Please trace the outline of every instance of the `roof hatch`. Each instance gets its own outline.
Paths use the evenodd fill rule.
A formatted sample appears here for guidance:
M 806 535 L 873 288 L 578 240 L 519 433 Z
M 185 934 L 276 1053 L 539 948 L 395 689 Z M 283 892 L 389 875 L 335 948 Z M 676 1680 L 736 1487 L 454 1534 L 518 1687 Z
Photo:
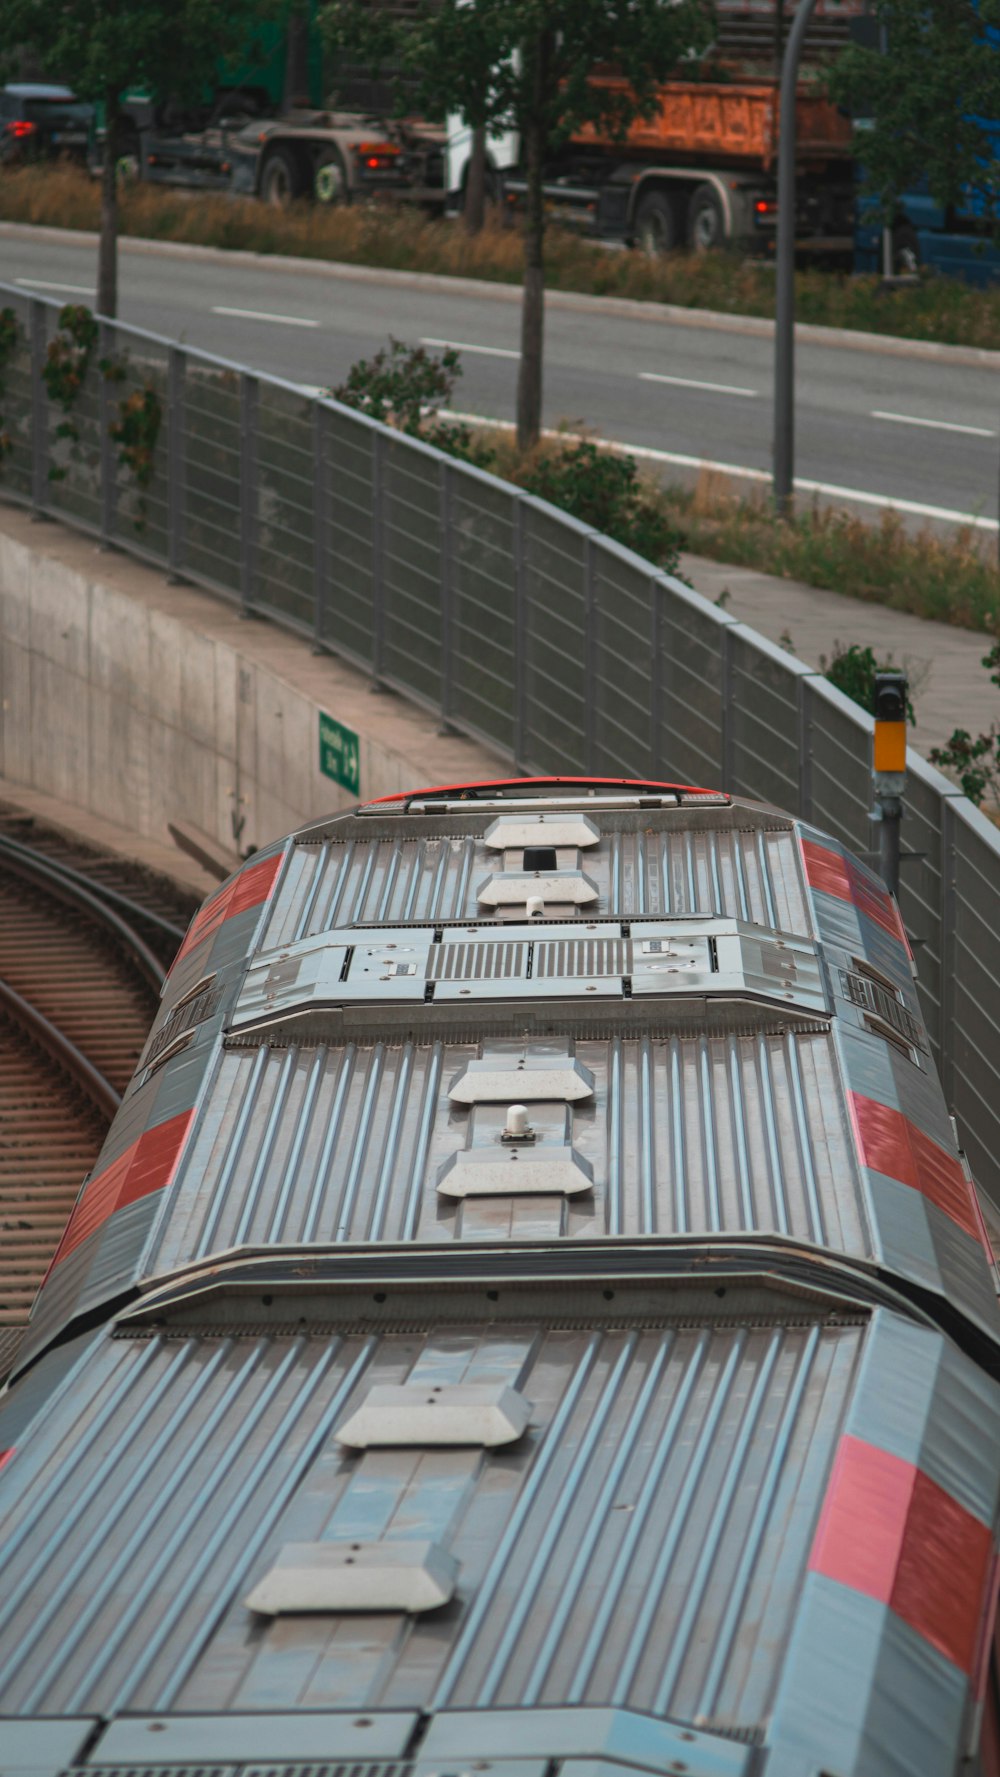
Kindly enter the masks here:
M 523 1434 L 530 1418 L 531 1404 L 515 1390 L 504 1384 L 423 1384 L 412 1381 L 402 1385 L 373 1385 L 363 1403 L 336 1433 L 337 1441 L 354 1449 L 401 1446 L 470 1446 L 494 1447 L 513 1442 Z
M 417 1615 L 441 1607 L 453 1596 L 460 1563 L 437 1543 L 427 1541 L 385 1542 L 338 1542 L 286 1543 L 273 1567 L 246 1596 L 245 1603 L 250 1610 L 268 1616 L 302 1613 L 399 1611 Z

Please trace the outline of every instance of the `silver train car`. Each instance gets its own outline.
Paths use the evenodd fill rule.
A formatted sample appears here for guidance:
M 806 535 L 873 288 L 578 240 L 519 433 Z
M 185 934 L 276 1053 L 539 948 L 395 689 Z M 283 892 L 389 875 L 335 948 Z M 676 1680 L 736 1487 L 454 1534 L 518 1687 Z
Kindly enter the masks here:
M 416 792 L 316 823 L 251 858 L 203 907 L 186 933 L 139 1067 L 55 1254 L 0 1413 L 0 1767 L 36 1777 L 473 1777 L 997 1777 L 1000 1767 L 996 1617 L 1000 1488 L 1000 1327 L 994 1267 L 978 1201 L 934 1071 L 903 926 L 881 883 L 834 840 L 772 808 L 701 790 L 623 781 L 520 780 Z

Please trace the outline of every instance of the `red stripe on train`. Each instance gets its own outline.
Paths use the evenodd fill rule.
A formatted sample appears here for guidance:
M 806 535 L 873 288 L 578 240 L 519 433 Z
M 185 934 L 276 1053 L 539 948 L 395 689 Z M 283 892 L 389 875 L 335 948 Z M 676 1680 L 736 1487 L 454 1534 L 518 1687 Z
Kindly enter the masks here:
M 283 858 L 280 853 L 247 867 L 209 899 L 195 917 L 174 959 L 173 967 L 202 941 L 215 934 L 224 922 L 269 899 Z
M 909 945 L 897 907 L 891 896 L 873 880 L 848 856 L 803 838 L 802 845 L 806 872 L 810 887 L 852 904 L 901 942 L 911 955 Z
M 992 1570 L 992 1530 L 972 1514 L 921 1469 L 873 1445 L 848 1435 L 841 1439 L 809 1560 L 810 1570 L 883 1603 L 970 1678 L 975 1669 L 985 1594 Z
M 90 1180 L 77 1203 L 50 1266 L 47 1275 L 118 1210 L 168 1186 L 175 1176 L 195 1112 L 191 1108 L 143 1132 L 122 1155 Z
M 981 1217 L 971 1187 L 959 1161 L 897 1110 L 856 1092 L 849 1092 L 848 1100 L 854 1126 L 856 1146 L 863 1164 L 920 1192 L 990 1252 Z

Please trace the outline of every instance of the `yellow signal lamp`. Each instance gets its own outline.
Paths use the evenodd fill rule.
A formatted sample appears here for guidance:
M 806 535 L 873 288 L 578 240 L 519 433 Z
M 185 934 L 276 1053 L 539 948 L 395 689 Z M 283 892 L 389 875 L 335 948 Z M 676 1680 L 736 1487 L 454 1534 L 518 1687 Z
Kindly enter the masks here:
M 905 673 L 894 671 L 884 671 L 876 673 L 874 699 L 874 734 L 873 767 L 876 774 L 900 774 L 905 772 L 907 734 L 906 711 L 908 685 Z

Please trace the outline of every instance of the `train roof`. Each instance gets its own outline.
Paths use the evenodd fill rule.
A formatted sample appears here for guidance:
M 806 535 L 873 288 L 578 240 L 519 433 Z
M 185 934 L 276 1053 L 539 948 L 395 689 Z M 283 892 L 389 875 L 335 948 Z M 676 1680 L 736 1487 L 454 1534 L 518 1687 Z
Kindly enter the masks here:
M 8 1759 L 41 1777 L 205 1772 L 244 1777 L 395 1777 L 489 1768 L 496 1777 L 818 1777 L 945 1777 L 977 1743 L 996 1592 L 1000 1430 L 996 1297 L 978 1204 L 939 1091 L 898 912 L 876 878 L 835 841 L 774 810 L 687 786 L 551 781 L 425 790 L 312 825 L 246 862 L 191 922 L 141 1063 L 40 1293 L 19 1375 L 0 1409 L 0 1493 L 6 1505 L 0 1628 L 0 1736 Z

